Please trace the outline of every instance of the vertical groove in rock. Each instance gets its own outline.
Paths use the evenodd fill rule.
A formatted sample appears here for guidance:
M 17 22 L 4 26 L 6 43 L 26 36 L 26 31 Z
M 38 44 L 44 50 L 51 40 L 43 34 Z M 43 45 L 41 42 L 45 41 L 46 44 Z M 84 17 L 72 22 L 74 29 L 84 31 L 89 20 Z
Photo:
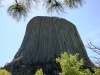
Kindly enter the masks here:
M 73 54 L 78 53 L 80 54 L 80 58 L 84 58 L 84 59 L 88 57 L 82 42 L 76 28 L 73 24 L 66 20 L 54 17 L 48 18 L 50 17 L 36 17 L 34 18 L 29 22 L 27 27 L 25 36 L 22 44 L 19 51 L 18 52 L 15 56 L 15 59 L 21 56 L 27 60 L 28 63 L 28 57 L 26 57 L 26 55 L 29 56 L 30 56 L 30 58 L 32 58 L 33 62 L 49 62 L 50 59 L 55 57 L 55 55 L 58 56 L 63 52 L 65 51 L 69 53 L 69 54 Z M 32 53 L 29 54 L 29 49 L 30 51 Z M 25 62 L 27 62 L 24 59 L 22 60 Z M 32 55 L 33 52 L 33 56 L 31 56 L 30 55 Z

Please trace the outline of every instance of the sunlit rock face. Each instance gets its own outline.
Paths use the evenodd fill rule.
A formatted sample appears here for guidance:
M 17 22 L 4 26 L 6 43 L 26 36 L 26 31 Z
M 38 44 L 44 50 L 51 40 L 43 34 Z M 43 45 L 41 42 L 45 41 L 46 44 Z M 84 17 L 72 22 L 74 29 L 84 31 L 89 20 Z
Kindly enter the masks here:
M 75 26 L 75 25 L 68 21 L 64 19 L 56 17 L 37 16 L 37 17 L 32 18 L 29 22 L 27 26 L 25 35 L 22 43 L 20 47 L 13 60 L 9 65 L 11 67 L 6 67 L 10 70 L 9 71 L 13 72 L 13 75 L 21 72 L 21 75 L 25 74 L 28 70 L 31 73 L 35 73 L 36 70 L 40 68 L 43 68 L 43 70 L 46 74 L 47 75 L 58 75 L 59 71 L 61 71 L 59 64 L 56 64 L 55 59 L 61 55 L 61 53 L 66 52 L 69 54 L 74 54 L 79 53 L 79 59 L 82 58 L 84 59 L 84 65 L 88 67 L 92 67 L 93 65 L 87 55 L 86 51 L 79 35 Z

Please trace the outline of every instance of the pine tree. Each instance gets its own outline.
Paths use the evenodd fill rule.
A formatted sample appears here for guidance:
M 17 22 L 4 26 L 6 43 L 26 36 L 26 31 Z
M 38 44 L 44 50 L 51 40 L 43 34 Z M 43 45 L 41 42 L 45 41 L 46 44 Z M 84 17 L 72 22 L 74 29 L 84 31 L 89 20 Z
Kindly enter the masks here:
M 25 19 L 30 11 L 32 9 L 36 7 L 38 7 L 38 5 L 41 5 L 42 7 L 42 5 L 46 8 L 47 12 L 47 13 L 51 13 L 51 12 L 55 11 L 59 14 L 63 12 L 66 13 L 65 10 L 65 9 L 70 8 L 70 9 L 77 8 L 80 6 L 82 6 L 84 2 L 84 0 L 14 0 L 15 3 L 10 6 L 7 11 L 10 16 L 12 16 L 12 18 L 16 19 L 18 22 L 21 18 Z M 37 5 L 34 7 L 32 6 Z M 0 0 L 1 3 L 2 0 Z

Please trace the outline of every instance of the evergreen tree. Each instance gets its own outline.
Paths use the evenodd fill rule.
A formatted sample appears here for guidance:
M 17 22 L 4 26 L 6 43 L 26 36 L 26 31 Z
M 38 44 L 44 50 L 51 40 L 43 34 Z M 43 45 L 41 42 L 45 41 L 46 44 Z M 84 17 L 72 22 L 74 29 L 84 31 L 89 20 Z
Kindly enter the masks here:
M 82 0 L 13 0 L 16 2 L 10 6 L 7 11 L 10 16 L 12 16 L 12 18 L 16 19 L 18 22 L 21 18 L 25 19 L 30 11 L 30 10 L 34 8 L 33 7 L 36 3 L 36 5 L 41 5 L 42 7 L 42 5 L 46 8 L 48 13 L 55 11 L 58 13 L 65 12 L 64 10 L 68 8 L 73 9 L 71 8 L 76 8 L 83 5 L 84 1 Z M 37 7 L 39 6 L 35 6 Z

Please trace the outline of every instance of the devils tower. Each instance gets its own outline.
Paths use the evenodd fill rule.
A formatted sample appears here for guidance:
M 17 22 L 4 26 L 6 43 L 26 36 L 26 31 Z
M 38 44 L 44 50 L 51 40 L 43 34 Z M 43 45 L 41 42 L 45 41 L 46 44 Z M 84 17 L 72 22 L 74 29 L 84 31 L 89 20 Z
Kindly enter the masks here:
M 79 53 L 79 59 L 83 58 L 84 60 L 84 65 L 88 67 L 92 67 L 93 65 L 90 60 L 87 54 L 83 44 L 76 28 L 74 24 L 62 18 L 54 17 L 39 16 L 32 18 L 27 25 L 26 30 L 26 32 L 22 43 L 18 51 L 14 57 L 14 59 L 6 66 L 5 67 L 8 71 L 12 72 L 13 75 L 18 75 L 16 74 L 22 75 L 27 74 L 28 71 L 28 74 L 33 74 L 37 71 L 35 70 L 42 68 L 44 72 L 47 75 L 58 75 L 59 71 L 61 71 L 59 64 L 56 63 L 55 58 L 59 57 L 62 54 L 60 53 L 67 52 L 69 54 L 74 54 Z

